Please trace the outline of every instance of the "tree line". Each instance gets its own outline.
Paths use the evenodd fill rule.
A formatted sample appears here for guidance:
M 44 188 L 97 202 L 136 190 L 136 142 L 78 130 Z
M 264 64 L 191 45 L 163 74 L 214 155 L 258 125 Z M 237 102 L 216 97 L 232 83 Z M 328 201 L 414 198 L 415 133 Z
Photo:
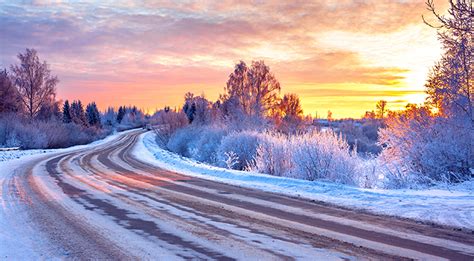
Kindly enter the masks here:
M 58 76 L 53 75 L 46 61 L 41 61 L 36 50 L 27 48 L 24 53 L 18 53 L 19 64 L 12 64 L 9 70 L 5 69 L 0 70 L 0 146 L 19 146 L 23 148 L 54 148 L 65 147 L 78 144 L 84 144 L 103 137 L 111 133 L 114 129 L 121 130 L 142 126 L 145 122 L 145 114 L 136 107 L 128 106 L 120 106 L 118 111 L 111 107 L 103 115 L 99 110 L 95 102 L 91 102 L 84 107 L 83 103 L 79 100 L 61 102 L 56 99 L 56 88 L 59 82 Z

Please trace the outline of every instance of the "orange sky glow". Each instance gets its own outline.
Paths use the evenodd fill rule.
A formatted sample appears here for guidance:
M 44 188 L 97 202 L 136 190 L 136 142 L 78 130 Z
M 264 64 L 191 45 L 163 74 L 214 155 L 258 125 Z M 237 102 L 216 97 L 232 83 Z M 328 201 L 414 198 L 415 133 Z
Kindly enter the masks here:
M 82 2 L 38 1 L 28 4 L 0 1 L 0 67 L 8 68 L 10 64 L 18 62 L 14 56 L 28 47 L 37 49 L 41 59 L 47 60 L 52 70 L 61 79 L 57 89 L 59 99 L 80 99 L 84 102 L 96 101 L 101 109 L 111 106 L 136 105 L 150 113 L 165 106 L 180 107 L 185 93 L 190 91 L 214 100 L 222 93 L 229 74 L 238 61 L 264 60 L 282 84 L 282 93 L 292 92 L 300 95 L 305 113 L 325 117 L 330 109 L 334 118 L 361 117 L 365 111 L 374 109 L 376 100 L 386 99 L 390 109 L 401 109 L 408 103 L 421 103 L 424 99 L 424 83 L 430 68 L 440 56 L 441 52 L 435 30 L 423 24 L 421 15 L 429 15 L 423 1 L 399 0 L 335 1 L 239 1 L 144 1 L 88 1 Z M 441 10 L 447 5 L 442 1 L 434 1 Z

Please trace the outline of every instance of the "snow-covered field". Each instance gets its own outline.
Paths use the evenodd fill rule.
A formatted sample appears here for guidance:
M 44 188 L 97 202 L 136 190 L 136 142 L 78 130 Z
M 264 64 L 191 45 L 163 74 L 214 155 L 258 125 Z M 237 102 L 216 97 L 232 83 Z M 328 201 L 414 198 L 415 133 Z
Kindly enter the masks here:
M 399 190 L 364 189 L 331 183 L 301 180 L 278 177 L 256 173 L 230 170 L 207 165 L 178 155 L 162 149 L 155 142 L 153 133 L 149 132 L 141 135 L 133 153 L 137 158 L 151 163 L 158 167 L 192 176 L 240 186 L 253 188 L 326 202 L 342 206 L 367 210 L 374 213 L 391 215 L 474 230 L 474 181 L 466 182 L 457 186 L 445 187 L 438 187 L 422 190 L 411 190 L 407 189 Z

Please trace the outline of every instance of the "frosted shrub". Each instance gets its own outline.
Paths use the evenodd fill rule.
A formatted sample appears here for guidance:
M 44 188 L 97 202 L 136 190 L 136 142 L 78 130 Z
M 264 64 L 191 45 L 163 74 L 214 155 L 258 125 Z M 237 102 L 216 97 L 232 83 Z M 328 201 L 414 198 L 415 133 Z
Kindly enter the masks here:
M 30 121 L 22 119 L 16 115 L 0 115 L 0 146 L 15 147 L 19 146 L 23 149 L 63 148 L 79 144 L 85 144 L 104 137 L 111 132 L 111 129 L 100 129 L 92 127 L 86 127 L 77 125 L 73 123 L 66 124 L 56 120 L 44 121 Z
M 5 141 L 6 148 L 7 147 L 19 147 L 21 146 L 21 142 L 17 137 L 16 133 L 10 133 L 9 137 Z
M 230 153 L 237 157 L 237 162 L 233 165 L 233 169 L 242 170 L 247 169 L 255 158 L 257 152 L 257 148 L 259 143 L 262 138 L 262 134 L 255 131 L 243 131 L 241 132 L 235 132 L 231 133 L 222 139 L 222 141 L 217 151 L 218 163 L 219 166 L 226 167 L 226 163 L 228 160 L 228 155 L 232 155 Z
M 165 147 L 173 133 L 180 129 L 184 127 L 188 124 L 188 121 L 185 114 L 181 111 L 177 112 L 166 107 L 165 109 L 157 111 L 149 120 L 149 124 L 153 125 L 157 125 L 164 126 L 164 128 L 160 128 L 156 137 L 157 142 L 160 146 Z
M 48 148 L 47 136 L 42 132 L 35 126 L 31 125 L 27 125 L 25 126 L 20 123 L 15 123 L 13 128 L 7 135 L 7 139 L 6 143 L 7 147 L 14 146 L 19 146 L 24 149 L 35 149 Z
M 471 177 L 469 169 L 469 142 L 474 138 L 474 134 L 460 122 L 453 124 L 450 119 L 432 116 L 427 108 L 412 106 L 403 111 L 387 119 L 387 128 L 380 130 L 380 142 L 384 147 L 380 158 L 386 170 L 387 185 L 391 187 L 411 187 L 421 185 L 428 185 L 440 182 L 450 183 L 462 181 Z
M 225 156 L 225 161 L 224 161 L 226 168 L 231 169 L 233 169 L 235 165 L 239 163 L 237 154 L 236 154 L 232 151 L 228 153 L 226 152 L 224 156 Z
M 294 169 L 293 174 L 295 177 L 309 180 L 327 180 L 344 184 L 355 184 L 356 178 L 356 168 L 358 163 L 358 159 L 356 155 L 351 153 L 349 146 L 343 138 L 331 131 L 324 132 L 315 132 L 292 137 L 291 141 L 292 151 L 292 157 L 294 164 Z
M 268 133 L 262 135 L 252 167 L 252 170 L 277 176 L 283 176 L 309 180 L 326 180 L 346 184 L 359 184 L 359 177 L 358 166 L 361 162 L 355 153 L 352 153 L 346 141 L 341 137 L 331 131 L 309 133 L 287 137 L 283 135 Z
M 259 172 L 277 176 L 283 176 L 288 175 L 292 172 L 293 164 L 291 153 L 292 153 L 290 143 L 287 137 L 277 134 L 265 133 L 267 134 L 262 135 L 263 137 L 258 147 L 254 163 L 252 166 L 252 170 L 255 170 Z
M 217 150 L 223 138 L 227 133 L 227 131 L 221 127 L 217 126 L 205 126 L 207 127 L 202 127 L 197 136 L 189 145 L 189 152 L 192 158 L 202 162 L 213 163 L 217 163 Z
M 378 158 L 374 156 L 370 156 L 369 158 L 359 159 L 356 168 L 354 179 L 358 187 L 365 188 L 385 188 L 384 178 L 386 174 L 385 173 Z
M 167 144 L 167 148 L 171 151 L 183 156 L 187 157 L 191 157 L 191 156 L 188 149 L 190 143 L 195 139 L 196 135 L 198 135 L 201 130 L 200 128 L 194 128 L 191 126 L 187 126 L 189 127 L 182 128 L 176 131 L 170 138 Z

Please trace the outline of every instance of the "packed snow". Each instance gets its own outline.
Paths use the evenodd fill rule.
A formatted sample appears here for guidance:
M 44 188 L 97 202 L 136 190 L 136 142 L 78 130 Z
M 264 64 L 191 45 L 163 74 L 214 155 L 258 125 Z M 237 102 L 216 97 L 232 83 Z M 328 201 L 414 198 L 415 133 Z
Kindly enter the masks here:
M 331 203 L 336 205 L 366 210 L 374 213 L 402 217 L 456 227 L 474 230 L 474 181 L 465 182 L 458 185 L 446 187 L 440 186 L 422 190 L 401 189 L 397 190 L 367 189 L 332 183 L 316 181 L 310 181 L 278 177 L 257 173 L 232 170 L 207 165 L 178 155 L 160 148 L 155 141 L 155 133 L 148 132 L 142 135 L 133 152 L 137 158 L 151 163 L 158 167 L 187 175 L 244 187 L 259 189 L 266 191 Z
M 13 257 L 20 260 L 29 259 L 43 259 L 51 249 L 51 245 L 49 245 L 44 235 L 37 234 L 37 230 L 31 226 L 26 215 L 26 210 L 24 205 L 12 204 L 8 201 L 4 191 L 9 184 L 7 183 L 15 173 L 16 169 L 25 164 L 49 154 L 65 152 L 94 147 L 112 140 L 124 132 L 111 135 L 105 138 L 86 145 L 80 145 L 62 149 L 38 150 L 27 150 L 5 151 L 0 151 L 0 259 Z M 42 249 L 43 255 L 32 250 L 33 245 L 38 249 Z M 8 220 L 6 216 L 16 216 L 16 220 Z

